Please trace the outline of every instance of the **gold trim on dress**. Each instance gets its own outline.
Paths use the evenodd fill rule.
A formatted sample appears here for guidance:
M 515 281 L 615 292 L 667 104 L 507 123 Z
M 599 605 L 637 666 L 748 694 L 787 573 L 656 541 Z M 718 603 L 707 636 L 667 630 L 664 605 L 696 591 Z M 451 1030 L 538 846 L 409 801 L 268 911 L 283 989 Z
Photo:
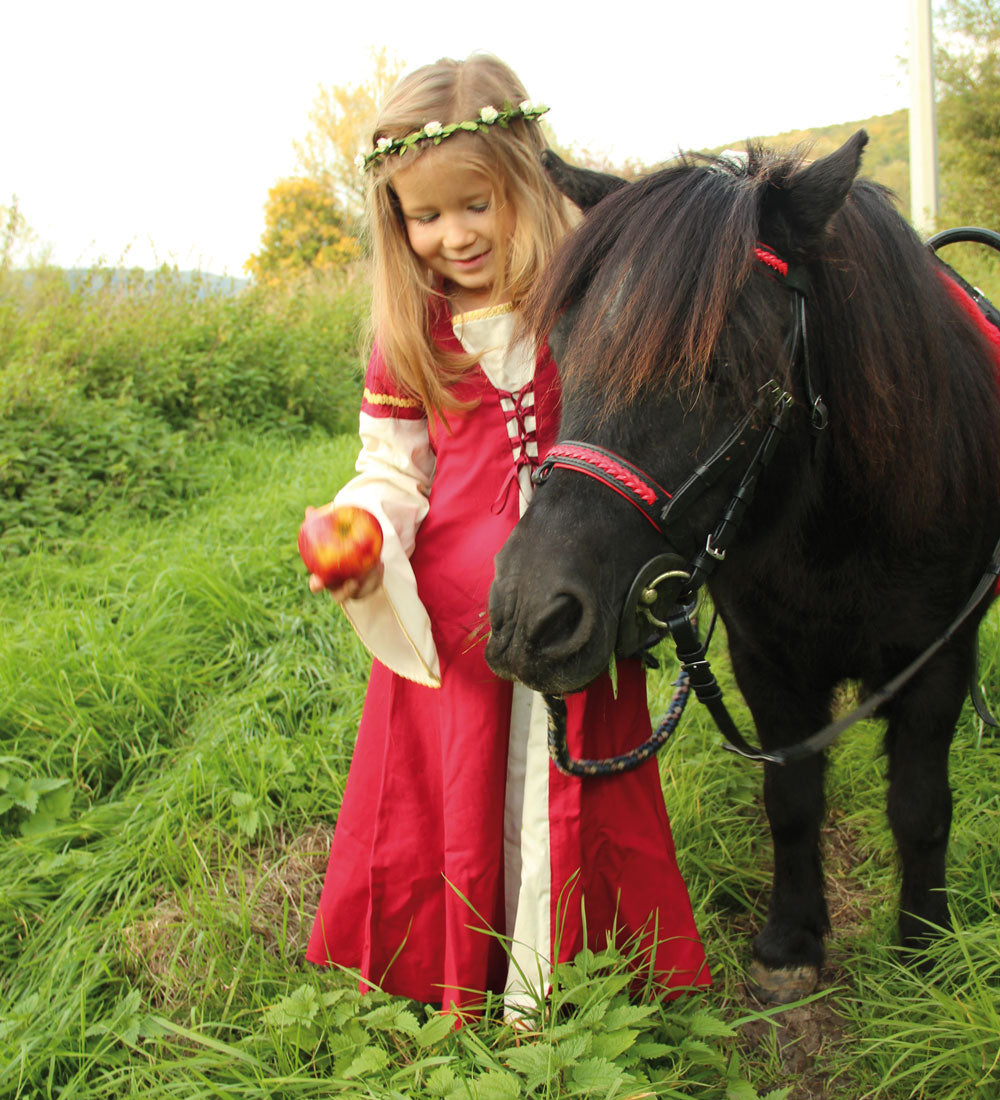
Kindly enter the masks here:
M 363 399 L 371 404 L 378 405 L 387 405 L 406 408 L 414 408 L 421 407 L 421 402 L 417 399 L 407 398 L 388 394 L 374 393 L 365 386 L 363 394 Z
M 453 315 L 452 324 L 463 324 L 468 322 L 507 314 L 515 310 L 513 303 L 504 303 L 494 306 L 471 310 Z

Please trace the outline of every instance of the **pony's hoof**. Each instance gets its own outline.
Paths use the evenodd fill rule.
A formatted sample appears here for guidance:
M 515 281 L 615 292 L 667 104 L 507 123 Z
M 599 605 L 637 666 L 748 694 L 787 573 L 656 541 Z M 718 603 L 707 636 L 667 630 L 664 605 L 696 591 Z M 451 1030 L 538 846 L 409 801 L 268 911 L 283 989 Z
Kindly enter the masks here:
M 751 965 L 747 983 L 748 990 L 759 1001 L 766 1004 L 787 1004 L 807 996 L 815 990 L 819 979 L 819 968 L 815 965 L 781 968 L 769 968 L 755 958 Z

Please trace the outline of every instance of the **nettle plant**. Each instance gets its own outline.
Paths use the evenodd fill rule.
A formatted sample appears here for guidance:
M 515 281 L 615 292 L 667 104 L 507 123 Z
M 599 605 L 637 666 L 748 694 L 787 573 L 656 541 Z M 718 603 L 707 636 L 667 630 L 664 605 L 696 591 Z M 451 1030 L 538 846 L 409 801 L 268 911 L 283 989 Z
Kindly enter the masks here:
M 74 790 L 70 779 L 28 775 L 26 762 L 16 757 L 1 757 L 0 762 L 0 829 L 7 834 L 16 830 L 25 836 L 44 832 L 70 819 Z

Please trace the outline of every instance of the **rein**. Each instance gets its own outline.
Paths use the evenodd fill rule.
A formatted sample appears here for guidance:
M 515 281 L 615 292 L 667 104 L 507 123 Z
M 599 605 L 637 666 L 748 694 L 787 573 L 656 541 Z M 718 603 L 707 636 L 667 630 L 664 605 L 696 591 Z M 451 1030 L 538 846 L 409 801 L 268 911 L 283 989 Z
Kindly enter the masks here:
M 670 530 L 697 499 L 723 476 L 736 454 L 747 451 L 751 438 L 763 434 L 734 492 L 702 548 L 689 563 L 674 553 L 660 555 L 644 565 L 633 582 L 621 616 L 616 653 L 628 657 L 649 648 L 648 628 L 656 629 L 652 644 L 669 632 L 682 669 L 668 715 L 649 738 L 628 753 L 605 759 L 574 760 L 566 742 L 566 706 L 561 696 L 544 695 L 549 714 L 549 753 L 558 770 L 573 776 L 610 775 L 633 769 L 655 754 L 671 735 L 691 689 L 710 712 L 726 741 L 724 748 L 747 759 L 781 765 L 806 758 L 826 748 L 848 728 L 872 714 L 906 684 L 953 636 L 997 586 L 1000 575 L 1000 541 L 971 597 L 947 629 L 910 664 L 853 711 L 796 744 L 771 751 L 751 745 L 740 732 L 724 704 L 721 690 L 707 659 L 708 640 L 701 642 L 693 616 L 695 596 L 725 555 L 752 500 L 758 482 L 786 428 L 793 398 L 773 380 L 761 387 L 756 402 L 707 461 L 703 463 L 671 494 L 636 466 L 605 448 L 576 441 L 556 443 L 531 477 L 536 485 L 544 483 L 554 468 L 572 469 L 604 484 L 631 503 L 670 544 Z M 785 348 L 793 368 L 800 363 L 814 438 L 829 425 L 828 409 L 815 384 L 809 358 L 805 310 L 806 286 L 800 274 L 768 248 L 758 244 L 753 255 L 793 294 L 792 325 Z

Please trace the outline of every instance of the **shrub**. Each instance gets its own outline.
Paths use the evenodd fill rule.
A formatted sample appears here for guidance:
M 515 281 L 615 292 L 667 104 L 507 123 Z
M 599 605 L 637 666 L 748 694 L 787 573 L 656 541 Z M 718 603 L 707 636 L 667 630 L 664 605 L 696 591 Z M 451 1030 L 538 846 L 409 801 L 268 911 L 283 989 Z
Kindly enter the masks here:
M 173 430 L 161 418 L 141 406 L 70 395 L 53 407 L 21 402 L 0 421 L 0 542 L 4 556 L 28 551 L 40 536 L 52 541 L 82 530 L 93 507 L 121 501 L 139 512 L 154 516 L 164 514 L 169 504 L 192 494 L 204 477 L 199 467 L 185 460 L 184 433 Z
M 230 430 L 243 428 L 298 433 L 313 427 L 334 434 L 356 430 L 362 375 L 359 335 L 369 293 L 363 280 L 342 275 L 292 291 L 273 291 L 249 286 L 237 293 L 225 292 L 208 277 L 164 268 L 155 273 L 98 270 L 74 272 L 43 268 L 33 272 L 3 273 L 0 289 L 0 541 L 4 554 L 24 552 L 40 534 L 50 540 L 80 530 L 91 508 L 117 501 L 151 515 L 197 491 L 205 474 L 186 458 L 186 441 L 225 436 Z
M 213 432 L 229 424 L 317 424 L 329 431 L 354 429 L 361 382 L 360 326 L 367 307 L 367 287 L 361 279 L 341 276 L 290 291 L 272 292 L 251 286 L 237 293 L 223 293 L 207 277 L 164 268 L 153 274 L 102 269 L 80 273 L 48 269 L 6 276 L 0 289 L 0 408 L 56 399 L 67 392 L 140 404 L 160 414 L 173 427 Z

